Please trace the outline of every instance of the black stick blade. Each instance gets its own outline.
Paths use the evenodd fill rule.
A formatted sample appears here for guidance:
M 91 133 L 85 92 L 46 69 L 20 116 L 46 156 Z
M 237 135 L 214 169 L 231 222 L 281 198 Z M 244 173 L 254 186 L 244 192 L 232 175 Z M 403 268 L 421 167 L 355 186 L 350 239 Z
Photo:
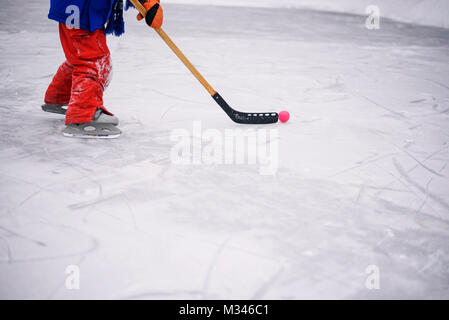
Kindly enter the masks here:
M 236 110 L 229 106 L 225 100 L 221 97 L 219 93 L 215 93 L 212 97 L 217 103 L 234 122 L 242 124 L 269 124 L 278 122 L 278 113 L 274 112 L 254 113 L 250 113 L 240 112 Z

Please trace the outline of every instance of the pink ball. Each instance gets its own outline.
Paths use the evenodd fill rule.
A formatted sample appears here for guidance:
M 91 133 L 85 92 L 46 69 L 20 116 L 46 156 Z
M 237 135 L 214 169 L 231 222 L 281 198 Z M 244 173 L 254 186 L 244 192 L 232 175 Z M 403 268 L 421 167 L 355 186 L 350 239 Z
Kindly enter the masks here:
M 289 112 L 285 111 L 281 111 L 279 114 L 279 120 L 284 123 L 288 121 L 290 117 L 290 116 Z

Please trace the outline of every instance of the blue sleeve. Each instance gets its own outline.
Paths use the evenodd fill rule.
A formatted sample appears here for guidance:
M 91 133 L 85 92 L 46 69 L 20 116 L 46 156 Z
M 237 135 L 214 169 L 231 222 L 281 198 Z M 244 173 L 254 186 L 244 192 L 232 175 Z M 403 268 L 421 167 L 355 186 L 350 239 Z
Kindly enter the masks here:
M 80 17 L 80 28 L 93 32 L 98 29 L 102 29 L 108 20 L 112 10 L 114 0 L 50 0 L 50 11 L 48 17 L 61 23 L 67 23 L 67 18 L 74 12 L 69 9 L 70 6 L 75 6 L 79 9 Z

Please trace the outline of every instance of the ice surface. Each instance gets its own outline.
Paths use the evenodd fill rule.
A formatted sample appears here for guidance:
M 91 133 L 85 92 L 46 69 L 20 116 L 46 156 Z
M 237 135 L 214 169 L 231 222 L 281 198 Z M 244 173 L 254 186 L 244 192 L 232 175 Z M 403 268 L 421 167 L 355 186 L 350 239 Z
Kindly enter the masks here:
M 127 32 L 122 38 L 109 38 L 114 66 L 114 80 L 105 95 L 106 106 L 120 117 L 124 135 L 117 141 L 85 141 L 62 137 L 63 118 L 40 111 L 44 92 L 63 57 L 58 38 L 57 24 L 46 19 L 47 8 L 41 1 L 29 0 L 19 15 L 17 2 L 5 2 L 0 12 L 0 298 L 76 299 L 81 298 L 186 298 L 190 299 L 233 298 L 449 298 L 449 31 L 442 29 L 421 27 L 385 21 L 380 30 L 366 30 L 363 17 L 303 10 L 165 5 L 165 30 L 230 104 L 243 111 L 291 111 L 290 123 L 257 128 L 279 129 L 279 167 L 276 175 L 260 175 L 257 165 L 174 165 L 169 158 L 173 143 L 169 138 L 174 129 L 192 130 L 193 121 L 201 121 L 202 127 L 220 130 L 243 128 L 231 122 L 153 31 L 134 21 L 135 11 L 127 14 Z M 80 267 L 80 290 L 66 289 L 66 269 L 70 264 Z M 366 289 L 366 268 L 372 264 L 380 268 L 380 290 Z

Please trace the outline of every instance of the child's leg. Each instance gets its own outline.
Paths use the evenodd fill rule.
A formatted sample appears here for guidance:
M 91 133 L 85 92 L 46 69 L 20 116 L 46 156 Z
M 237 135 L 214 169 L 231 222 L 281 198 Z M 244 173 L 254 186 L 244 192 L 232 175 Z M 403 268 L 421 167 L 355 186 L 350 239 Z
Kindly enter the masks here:
M 60 30 L 61 42 L 68 62 L 73 66 L 71 96 L 68 109 L 66 115 L 66 124 L 91 122 L 96 110 L 101 108 L 110 114 L 103 106 L 103 92 L 108 83 L 108 79 L 112 70 L 109 50 L 106 43 L 106 37 L 102 29 L 91 32 L 79 29 L 68 29 L 64 24 L 60 24 Z
M 69 103 L 71 95 L 72 79 L 73 66 L 66 61 L 59 68 L 48 88 L 45 95 L 45 103 L 48 104 L 61 105 L 65 105 Z

